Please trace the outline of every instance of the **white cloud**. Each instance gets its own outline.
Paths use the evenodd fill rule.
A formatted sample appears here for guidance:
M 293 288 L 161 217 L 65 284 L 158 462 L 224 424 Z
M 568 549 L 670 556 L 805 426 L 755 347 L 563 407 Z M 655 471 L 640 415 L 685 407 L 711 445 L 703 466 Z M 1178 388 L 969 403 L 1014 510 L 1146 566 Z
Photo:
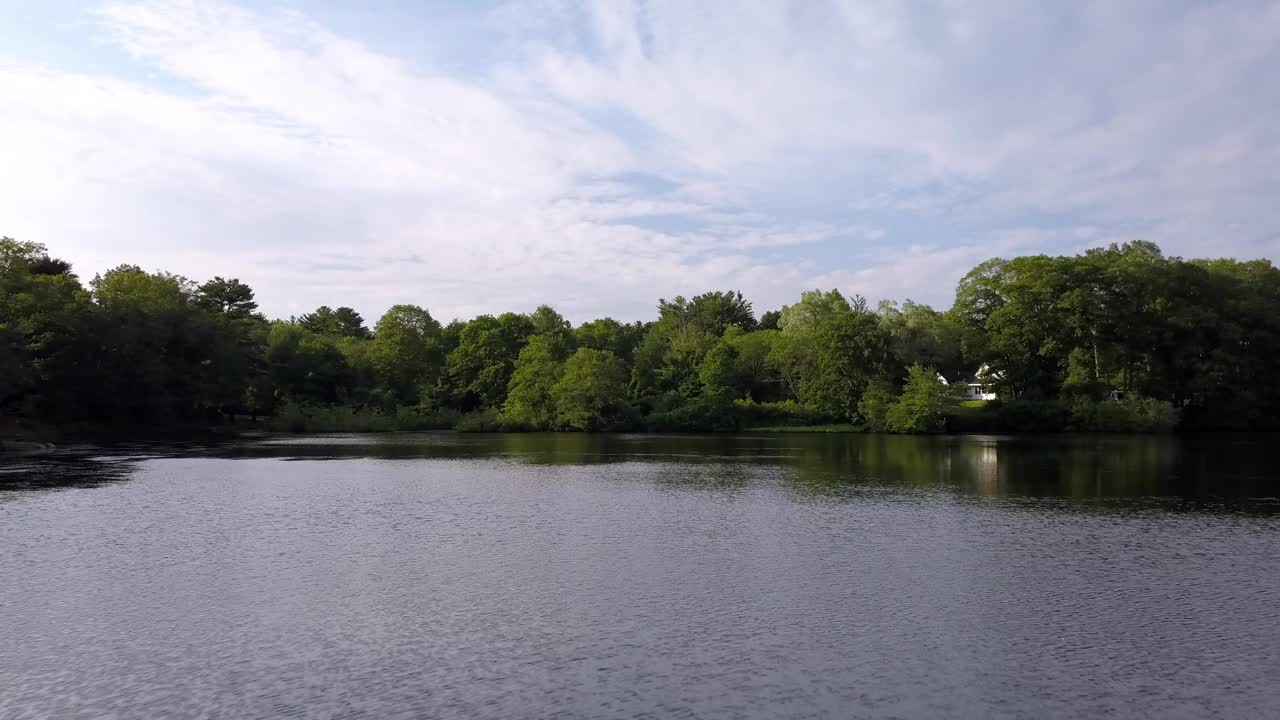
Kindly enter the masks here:
M 575 320 L 613 311 L 633 318 L 661 296 L 739 287 L 763 309 L 793 300 L 803 288 L 836 286 L 876 297 L 911 297 L 945 304 L 962 272 L 992 254 L 1055 250 L 1141 235 L 1179 254 L 1277 255 L 1280 231 L 1270 204 L 1280 187 L 1280 94 L 1269 76 L 1280 61 L 1280 3 L 1256 1 L 1179 8 L 1156 2 L 1087 2 L 1033 11 L 1023 3 L 942 1 L 919 8 L 896 2 L 756 3 L 623 2 L 514 4 L 488 16 L 507 44 L 469 59 L 487 71 L 467 75 L 394 57 L 295 12 L 250 9 L 211 0 L 140 1 L 104 4 L 95 14 L 102 37 L 165 78 L 145 83 L 117 74 L 41 66 L 0 52 L 0 96 L 11 111 L 0 113 L 0 233 L 44 242 L 88 273 L 125 261 L 199 276 L 238 275 L 255 286 L 266 310 L 283 316 L 326 304 L 351 304 L 372 317 L 394 302 L 419 302 L 444 317 L 554 304 Z

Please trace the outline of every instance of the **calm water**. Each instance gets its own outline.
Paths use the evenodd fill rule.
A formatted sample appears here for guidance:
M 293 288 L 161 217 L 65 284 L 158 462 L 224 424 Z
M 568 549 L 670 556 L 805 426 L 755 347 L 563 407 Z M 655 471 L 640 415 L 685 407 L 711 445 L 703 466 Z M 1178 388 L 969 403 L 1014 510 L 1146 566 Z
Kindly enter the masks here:
M 726 437 L 429 435 L 294 437 L 211 447 L 81 448 L 44 457 L 0 460 L 0 710 L 2 718 L 520 718 L 1055 717 L 1280 718 L 1280 448 L 1275 437 L 962 439 L 779 435 Z

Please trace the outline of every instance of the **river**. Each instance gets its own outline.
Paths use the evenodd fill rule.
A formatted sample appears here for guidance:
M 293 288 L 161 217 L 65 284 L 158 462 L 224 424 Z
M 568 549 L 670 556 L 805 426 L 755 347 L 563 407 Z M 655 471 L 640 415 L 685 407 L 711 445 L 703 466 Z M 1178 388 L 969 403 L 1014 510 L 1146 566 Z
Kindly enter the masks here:
M 0 710 L 2 718 L 851 718 L 1277 717 L 1280 703 L 1280 449 L 1275 436 L 994 438 L 835 435 L 639 436 L 402 434 L 264 438 L 222 444 L 85 447 L 0 460 Z

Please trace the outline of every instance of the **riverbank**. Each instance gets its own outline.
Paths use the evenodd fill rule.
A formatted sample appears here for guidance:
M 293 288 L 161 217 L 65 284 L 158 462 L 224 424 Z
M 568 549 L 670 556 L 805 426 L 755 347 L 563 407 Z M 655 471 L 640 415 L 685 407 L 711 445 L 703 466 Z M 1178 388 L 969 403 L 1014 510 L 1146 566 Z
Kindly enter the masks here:
M 114 442 L 139 440 L 192 440 L 225 438 L 253 432 L 297 434 L 453 431 L 466 433 L 528 432 L 536 429 L 492 411 L 465 413 L 449 410 L 427 412 L 405 407 L 389 413 L 337 405 L 286 405 L 273 415 L 257 419 L 243 416 L 217 423 L 115 424 L 81 423 L 56 425 L 13 419 L 0 423 L 0 451 L 19 451 L 70 442 Z M 1119 433 L 1162 433 L 1196 429 L 1195 425 L 1179 426 L 1179 415 L 1169 404 L 1145 399 L 1132 400 L 971 402 L 941 410 L 928 425 L 944 433 L 1038 434 L 1068 432 Z M 643 413 L 636 409 L 592 430 L 599 432 L 703 433 L 748 432 L 771 433 L 873 433 L 873 427 L 821 416 L 792 403 L 768 404 L 734 403 L 718 413 L 690 416 L 668 413 Z
M 33 452 L 77 444 L 112 444 L 141 441 L 176 442 L 205 441 L 232 438 L 248 433 L 261 432 L 265 429 L 263 422 L 245 418 L 235 422 L 211 423 L 126 424 L 85 423 L 53 424 L 8 419 L 0 422 L 0 453 Z
M 0 453 L 23 453 L 38 452 L 56 449 L 56 446 L 51 443 L 47 443 L 32 441 L 0 439 Z
M 865 433 L 866 430 L 851 424 L 825 424 L 820 425 L 772 426 L 754 427 L 746 428 L 744 432 L 779 433 Z

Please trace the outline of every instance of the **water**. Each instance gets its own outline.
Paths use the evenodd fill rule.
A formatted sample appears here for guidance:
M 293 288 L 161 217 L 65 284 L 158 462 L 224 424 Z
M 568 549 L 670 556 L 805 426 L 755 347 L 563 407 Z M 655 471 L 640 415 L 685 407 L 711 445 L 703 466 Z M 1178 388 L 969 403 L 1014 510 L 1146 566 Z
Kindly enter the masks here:
M 427 435 L 298 437 L 218 446 L 89 448 L 0 461 L 0 714 L 4 718 L 639 718 L 1056 717 L 1253 718 L 1280 716 L 1280 471 L 1275 437 L 962 439 L 784 435 L 727 437 Z

